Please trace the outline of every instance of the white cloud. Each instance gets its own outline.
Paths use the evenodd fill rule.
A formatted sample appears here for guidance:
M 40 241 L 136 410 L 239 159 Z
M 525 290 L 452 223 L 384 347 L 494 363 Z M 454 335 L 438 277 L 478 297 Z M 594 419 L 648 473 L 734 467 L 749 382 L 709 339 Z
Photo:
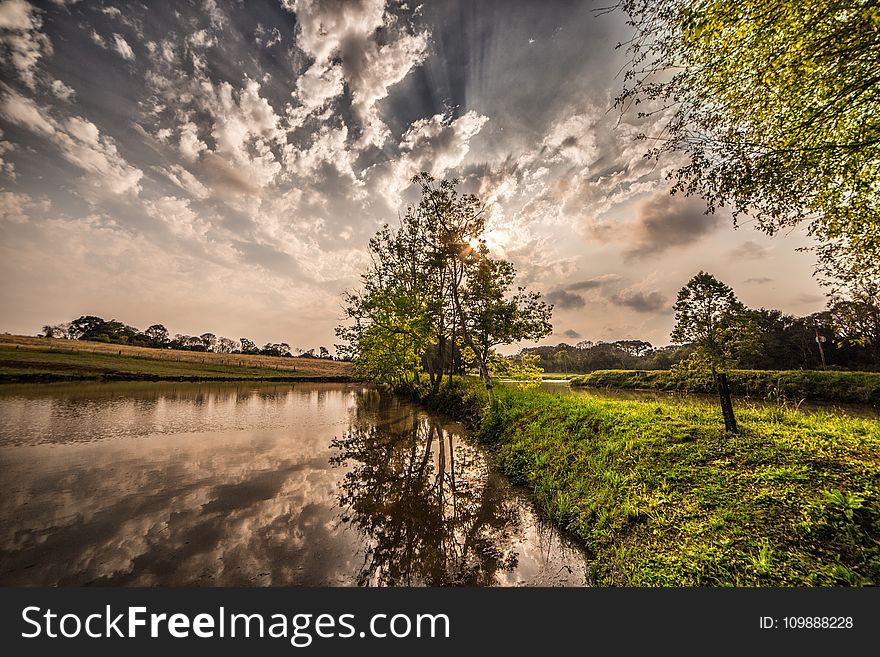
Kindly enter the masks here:
M 17 179 L 13 163 L 4 159 L 4 155 L 15 150 L 15 145 L 11 142 L 3 140 L 4 132 L 0 128 L 0 173 L 13 180 Z
M 389 134 L 388 130 L 380 116 L 376 104 L 387 96 L 391 87 L 403 80 L 410 71 L 424 61 L 428 39 L 427 32 L 414 35 L 403 35 L 396 41 L 380 47 L 371 42 L 365 43 L 363 49 L 351 58 L 346 65 L 349 72 L 349 84 L 352 91 L 353 105 L 360 115 L 363 133 L 360 140 L 361 145 L 382 146 Z M 355 57 L 362 59 L 354 64 Z
M 206 234 L 210 227 L 210 223 L 190 208 L 189 201 L 171 196 L 165 196 L 158 199 L 145 201 L 144 207 L 148 214 L 161 222 L 169 228 L 171 232 L 180 237 L 201 240 L 205 239 Z
M 90 34 L 91 40 L 102 48 L 106 48 L 108 47 L 105 39 L 94 30 Z
M 68 102 L 72 101 L 75 95 L 75 90 L 60 80 L 55 79 L 51 84 L 50 87 L 53 94 L 60 99 Z
M 385 0 L 354 0 L 347 2 L 332 0 L 283 0 L 284 7 L 296 13 L 298 29 L 297 45 L 315 61 L 298 82 L 296 94 L 308 113 L 324 106 L 325 102 L 341 94 L 343 81 L 351 89 L 353 106 L 361 124 L 361 135 L 356 146 L 360 148 L 384 145 L 389 133 L 375 104 L 387 96 L 391 87 L 398 83 L 416 66 L 423 62 L 427 51 L 428 33 L 411 34 L 400 31 L 385 11 Z M 387 42 L 380 46 L 375 36 L 380 27 L 385 29 Z
M 201 152 L 207 150 L 207 145 L 199 139 L 198 132 L 198 128 L 193 122 L 189 121 L 180 126 L 179 130 L 180 134 L 179 139 L 179 149 L 184 158 L 190 161 L 195 161 Z
M 385 12 L 385 0 L 350 0 L 343 2 L 334 0 L 282 0 L 282 4 L 289 10 L 295 12 L 299 29 L 298 46 L 318 61 L 325 61 L 339 50 L 344 41 L 353 42 L 364 41 L 369 37 L 382 25 Z
M 91 122 L 80 117 L 71 117 L 63 121 L 56 120 L 43 108 L 38 107 L 34 101 L 8 89 L 0 105 L 0 113 L 10 121 L 48 138 L 60 148 L 62 156 L 69 162 L 91 174 L 86 180 L 91 192 L 109 192 L 113 194 L 140 193 L 139 182 L 143 174 L 141 170 L 128 164 L 118 152 L 115 143 L 111 138 L 101 135 L 99 129 Z
M 131 61 L 135 59 L 134 52 L 128 43 L 120 34 L 114 33 L 113 36 L 113 49 L 121 56 L 125 59 Z
M 9 60 L 20 78 L 29 88 L 34 89 L 36 85 L 36 70 L 41 57 L 52 53 L 51 43 L 47 36 L 40 31 L 42 20 L 34 7 L 24 0 L 6 0 L 0 4 L 0 38 L 0 50 L 8 53 Z
M 320 168 L 325 165 L 332 165 L 342 173 L 347 173 L 352 179 L 356 177 L 351 168 L 351 154 L 347 148 L 348 130 L 345 125 L 335 127 L 328 125 L 324 125 L 315 134 L 311 144 L 305 149 L 287 149 L 285 156 L 286 163 L 292 174 L 316 181 Z
M 296 88 L 296 97 L 309 112 L 321 108 L 330 100 L 342 94 L 344 90 L 344 79 L 341 65 L 327 65 L 321 62 L 315 62 L 306 72 L 297 79 Z
M 178 164 L 173 164 L 168 168 L 157 167 L 158 171 L 181 189 L 185 191 L 195 198 L 200 199 L 207 199 L 210 195 L 210 190 L 203 184 L 188 170 Z
M 550 130 L 541 144 L 552 160 L 560 160 L 570 162 L 577 167 L 582 169 L 592 162 L 598 155 L 598 150 L 595 139 L 596 125 L 596 117 L 591 113 L 575 113 L 563 118 L 551 126 Z
M 34 200 L 28 194 L 3 191 L 0 194 L 0 222 L 18 223 L 23 224 L 31 220 L 35 211 L 43 213 L 47 212 L 50 208 L 50 202 L 47 200 Z
M 447 114 L 439 114 L 414 122 L 401 138 L 398 158 L 374 165 L 363 174 L 365 186 L 381 195 L 390 210 L 396 212 L 402 200 L 401 193 L 409 187 L 412 176 L 424 171 L 437 178 L 441 178 L 451 171 L 461 166 L 470 149 L 470 141 L 482 128 L 489 119 L 472 110 L 454 120 Z
M 207 29 L 202 29 L 194 32 L 187 37 L 187 42 L 192 46 L 199 48 L 206 48 L 214 46 L 217 42 L 216 38 Z
M 34 24 L 38 19 L 34 14 L 33 8 L 29 3 L 24 0 L 6 0 L 0 4 L 0 29 L 15 31 L 26 31 L 39 26 Z
M 470 141 L 483 127 L 489 118 L 472 110 L 453 120 L 447 115 L 440 114 L 414 122 L 403 136 L 400 143 L 401 157 L 399 161 L 398 175 L 403 178 L 408 178 L 424 170 L 439 178 L 443 176 L 449 171 L 461 165 L 470 148 Z
M 281 171 L 281 165 L 272 149 L 272 145 L 283 146 L 287 136 L 280 126 L 279 118 L 267 100 L 260 96 L 260 84 L 253 80 L 246 80 L 243 88 L 237 91 L 227 82 L 221 83 L 209 98 L 206 107 L 212 114 L 213 128 L 211 134 L 217 144 L 216 153 L 232 158 L 244 171 L 254 183 L 261 187 L 271 184 Z
M 117 195 L 131 193 L 137 195 L 140 191 L 140 180 L 144 174 L 141 170 L 128 164 L 120 155 L 113 140 L 108 137 L 102 137 L 97 127 L 87 120 L 77 117 L 70 117 L 62 129 L 56 132 L 54 140 L 60 147 L 64 158 L 71 163 L 88 172 L 94 174 L 87 179 L 92 191 L 100 193 L 105 191 Z
M 8 89 L 0 104 L 0 113 L 11 122 L 35 132 L 47 135 L 53 135 L 56 130 L 52 120 L 48 116 L 45 110 L 38 107 L 33 100 L 20 95 Z

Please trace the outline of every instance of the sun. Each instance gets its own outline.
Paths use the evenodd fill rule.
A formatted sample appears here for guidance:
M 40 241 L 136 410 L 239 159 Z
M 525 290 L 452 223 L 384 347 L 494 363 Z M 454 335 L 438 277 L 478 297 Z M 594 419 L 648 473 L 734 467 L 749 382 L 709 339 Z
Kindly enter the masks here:
M 477 250 L 480 246 L 480 239 L 476 237 L 474 237 L 469 239 L 468 243 L 472 249 Z

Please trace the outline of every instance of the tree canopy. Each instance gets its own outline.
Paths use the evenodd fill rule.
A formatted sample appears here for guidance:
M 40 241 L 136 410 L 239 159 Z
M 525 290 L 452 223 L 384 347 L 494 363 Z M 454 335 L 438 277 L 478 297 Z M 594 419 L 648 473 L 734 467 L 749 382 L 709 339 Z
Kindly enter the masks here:
M 436 181 L 425 172 L 411 180 L 422 188 L 420 204 L 408 208 L 396 231 L 386 225 L 369 242 L 371 265 L 362 276 L 362 290 L 345 294 L 345 313 L 353 323 L 337 327 L 337 335 L 347 343 L 337 348 L 355 358 L 355 372 L 369 378 L 398 384 L 427 370 L 431 383 L 437 388 L 445 376 L 462 371 L 470 357 L 475 363 L 491 396 L 490 363 L 494 347 L 523 340 L 537 340 L 551 333 L 550 316 L 553 307 L 543 302 L 538 293 L 512 287 L 517 273 L 512 263 L 491 257 L 482 235 L 485 229 L 483 206 L 477 197 L 457 192 L 458 180 Z
M 708 273 L 701 271 L 696 275 L 679 291 L 674 306 L 676 324 L 670 336 L 673 341 L 680 343 L 691 343 L 696 347 L 695 356 L 706 361 L 713 370 L 722 369 L 734 363 L 743 354 L 756 351 L 759 347 L 759 334 L 753 319 L 730 287 Z
M 627 44 L 632 59 L 619 104 L 624 108 L 643 103 L 642 116 L 666 117 L 660 132 L 644 136 L 655 143 L 651 155 L 683 150 L 690 160 L 671 174 L 677 190 L 702 195 L 712 209 L 731 205 L 735 216 L 747 214 L 768 234 L 806 220 L 818 242 L 819 272 L 834 286 L 843 262 L 857 260 L 880 263 L 880 2 L 876 0 L 823 0 L 818 2 L 747 0 L 622 0 L 619 5 L 628 15 L 635 34 Z M 849 268 L 849 276 L 864 274 L 861 270 Z

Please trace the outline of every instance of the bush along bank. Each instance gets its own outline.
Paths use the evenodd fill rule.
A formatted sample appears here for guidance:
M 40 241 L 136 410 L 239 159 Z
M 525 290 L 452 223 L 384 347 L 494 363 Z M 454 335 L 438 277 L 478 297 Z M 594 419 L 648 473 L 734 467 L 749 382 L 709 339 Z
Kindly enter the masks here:
M 409 386 L 405 393 L 476 427 L 476 435 L 493 450 L 498 467 L 516 482 L 525 485 L 548 518 L 584 543 L 592 557 L 592 583 L 605 586 L 833 586 L 878 584 L 880 578 L 880 422 L 848 418 L 825 413 L 806 415 L 782 408 L 741 410 L 741 435 L 725 434 L 716 413 L 706 407 L 588 399 L 498 387 L 496 403 L 489 409 L 476 382 L 458 381 L 433 396 L 427 386 Z
M 733 395 L 767 398 L 869 404 L 880 405 L 880 373 L 870 372 L 847 372 L 796 370 L 784 371 L 762 370 L 733 370 L 727 374 Z M 667 370 L 642 371 L 638 370 L 600 370 L 585 375 L 572 377 L 571 386 L 672 390 L 703 393 L 715 393 L 714 385 L 709 376 L 691 373 L 683 374 Z

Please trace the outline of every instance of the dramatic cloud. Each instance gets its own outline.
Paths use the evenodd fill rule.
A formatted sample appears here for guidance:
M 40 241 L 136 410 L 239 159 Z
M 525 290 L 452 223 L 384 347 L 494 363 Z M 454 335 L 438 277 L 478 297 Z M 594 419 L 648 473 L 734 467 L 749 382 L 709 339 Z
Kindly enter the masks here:
M 128 164 L 119 154 L 114 140 L 102 135 L 96 125 L 81 117 L 73 116 L 62 122 L 55 119 L 30 99 L 9 90 L 0 103 L 0 114 L 10 121 L 48 138 L 58 147 L 65 160 L 91 175 L 86 178 L 87 185 L 94 191 L 102 192 L 107 191 L 113 194 L 138 193 L 140 189 L 139 182 L 143 174 L 141 170 Z
M 297 45 L 314 61 L 297 83 L 297 96 L 306 110 L 313 111 L 341 94 L 345 84 L 351 92 L 353 109 L 359 117 L 361 133 L 359 145 L 381 147 L 390 134 L 375 104 L 387 97 L 389 90 L 424 60 L 428 39 L 427 30 L 416 34 L 404 31 L 386 11 L 385 0 L 354 0 L 347 2 L 332 0 L 283 0 L 284 7 L 296 13 L 298 28 Z M 385 43 L 379 43 L 379 28 L 384 32 Z
M 36 9 L 24 0 L 4 0 L 0 5 L 0 52 L 4 52 L 4 57 L 27 87 L 34 89 L 36 85 L 36 69 L 41 58 L 52 53 L 51 43 L 47 36 L 40 31 L 42 20 Z
M 774 281 L 775 279 L 768 277 L 750 277 L 745 280 L 746 283 L 759 284 L 764 284 L 769 283 Z
M 127 41 L 121 35 L 113 33 L 113 49 L 126 60 L 134 60 L 134 53 Z
M 561 309 L 572 309 L 581 308 L 586 305 L 586 301 L 581 295 L 561 289 L 557 289 L 549 292 L 545 295 L 548 302 Z
M 583 336 L 577 331 L 572 329 L 567 329 L 569 330 L 564 331 L 563 335 L 566 337 L 573 339 L 579 339 Z
M 626 307 L 640 313 L 653 313 L 666 309 L 669 304 L 666 296 L 659 292 L 655 291 L 649 292 L 627 289 L 610 295 L 608 298 L 613 304 Z
M 597 15 L 590 3 L 513 1 L 409 3 L 387 0 L 279 0 L 260 3 L 206 0 L 175 4 L 172 12 L 147 3 L 0 0 L 0 194 L 2 198 L 2 330 L 28 333 L 83 313 L 106 314 L 135 324 L 162 318 L 189 332 L 204 326 L 219 333 L 310 346 L 332 344 L 342 291 L 358 287 L 369 239 L 383 223 L 393 224 L 419 196 L 409 179 L 420 172 L 460 180 L 460 190 L 485 201 L 485 240 L 494 255 L 510 260 L 520 273 L 516 284 L 547 291 L 559 324 L 574 326 L 589 339 L 643 338 L 662 345 L 672 329 L 667 300 L 694 272 L 711 267 L 731 286 L 753 285 L 750 302 L 777 308 L 817 293 L 806 255 L 790 256 L 806 239 L 775 248 L 770 259 L 758 240 L 734 237 L 729 216 L 705 216 L 701 200 L 669 197 L 666 176 L 678 160 L 644 158 L 646 144 L 635 137 L 663 129 L 663 112 L 645 117 L 612 109 L 625 59 L 614 44 L 629 37 L 619 12 Z M 761 279 L 741 265 L 761 258 Z
M 721 218 L 718 214 L 705 215 L 706 205 L 702 200 L 671 195 L 663 191 L 639 203 L 636 209 L 636 220 L 626 228 L 627 246 L 625 250 L 626 256 L 633 259 L 659 255 L 671 249 L 676 249 L 693 244 L 719 228 L 721 224 Z
M 32 99 L 24 97 L 14 92 L 7 90 L 0 102 L 0 113 L 5 119 L 14 124 L 25 128 L 37 133 L 48 135 L 53 135 L 56 130 L 52 120 L 47 118 L 45 110 L 41 109 Z

